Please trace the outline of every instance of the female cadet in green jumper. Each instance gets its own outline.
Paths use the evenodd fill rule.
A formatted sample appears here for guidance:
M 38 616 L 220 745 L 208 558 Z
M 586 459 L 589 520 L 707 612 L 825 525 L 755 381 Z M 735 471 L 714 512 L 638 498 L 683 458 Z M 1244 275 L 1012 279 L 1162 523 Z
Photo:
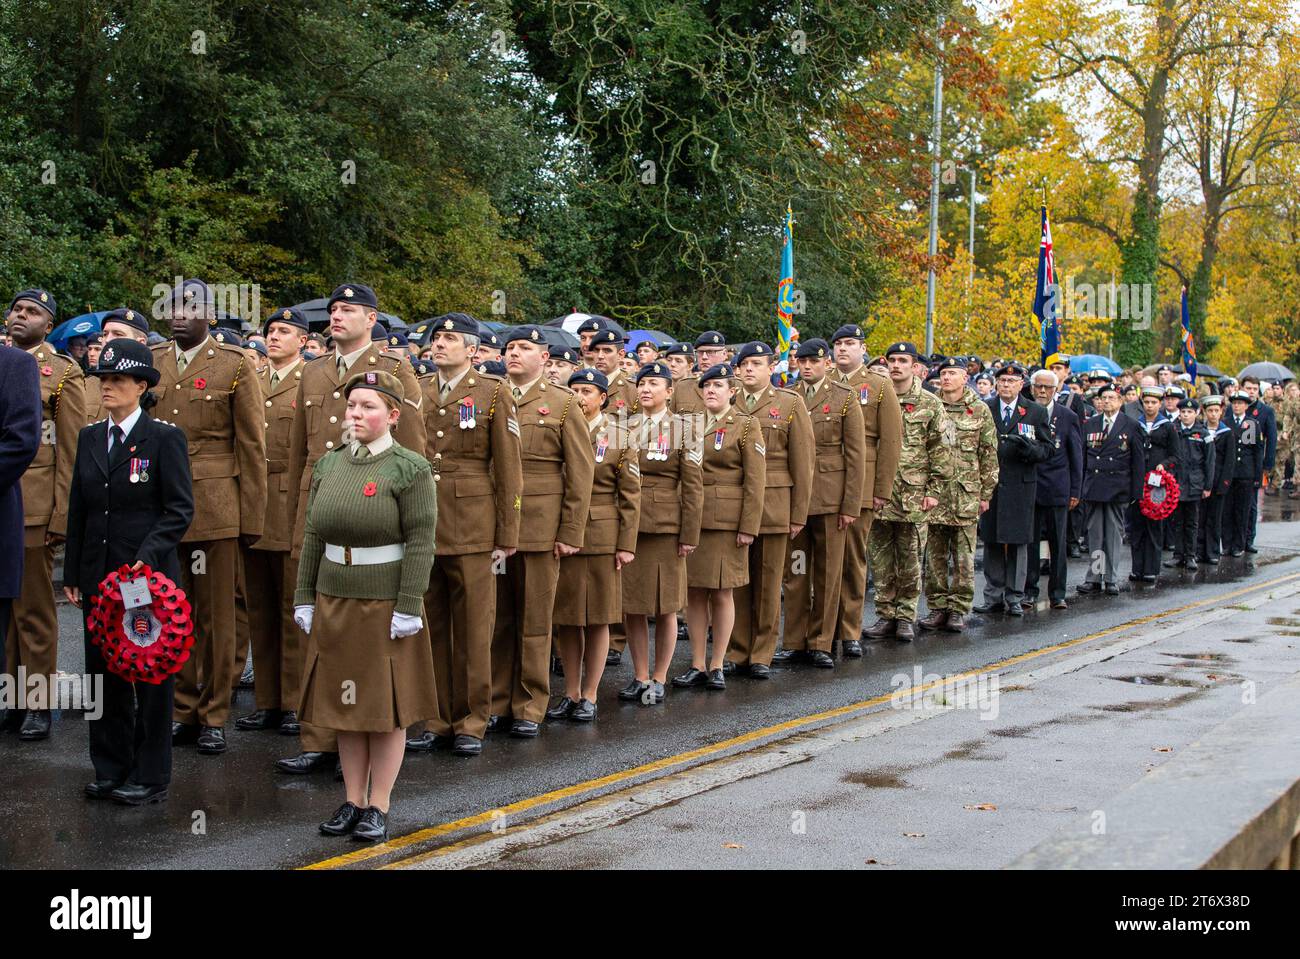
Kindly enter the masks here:
M 390 432 L 400 416 L 403 390 L 399 379 L 383 371 L 366 371 L 352 376 L 345 385 L 348 444 L 321 457 L 313 471 L 295 600 L 295 620 L 310 635 L 299 710 L 301 721 L 336 730 L 347 800 L 319 830 L 368 842 L 386 839 L 390 794 L 404 757 L 404 728 L 438 715 L 430 639 L 423 618 L 423 599 L 434 559 L 436 500 L 430 465 L 422 456 L 395 443 Z

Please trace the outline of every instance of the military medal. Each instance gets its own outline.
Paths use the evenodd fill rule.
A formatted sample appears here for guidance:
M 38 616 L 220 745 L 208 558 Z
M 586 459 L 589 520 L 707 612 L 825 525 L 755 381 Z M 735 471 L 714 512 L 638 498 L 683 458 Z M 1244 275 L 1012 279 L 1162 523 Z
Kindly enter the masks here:
M 863 384 L 859 390 L 859 400 L 861 405 L 867 405 L 870 400 L 870 388 L 869 384 Z
M 149 459 L 131 458 L 129 466 L 129 480 L 131 483 L 148 482 L 148 477 L 147 468 L 149 464 Z
M 719 451 L 723 448 L 723 444 L 725 435 L 725 429 L 719 429 L 715 432 L 714 441 L 714 447 L 715 451 Z
M 595 452 L 595 462 L 600 463 L 604 461 L 605 454 L 608 448 L 608 437 L 606 433 L 602 432 L 598 436 Z
M 668 447 L 666 438 L 664 434 L 660 433 L 654 445 L 651 450 L 647 455 L 649 459 L 662 461 L 666 461 L 668 457 L 667 451 Z
M 460 402 L 459 409 L 459 428 L 463 430 L 466 429 L 473 429 L 476 425 L 474 401 L 472 397 L 467 396 Z

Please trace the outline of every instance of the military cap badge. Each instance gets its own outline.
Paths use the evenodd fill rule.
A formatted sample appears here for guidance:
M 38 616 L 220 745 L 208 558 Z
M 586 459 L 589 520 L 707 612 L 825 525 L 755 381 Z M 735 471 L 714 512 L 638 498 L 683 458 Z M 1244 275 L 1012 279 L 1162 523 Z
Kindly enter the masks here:
M 452 330 L 454 327 L 454 321 L 448 318 L 443 325 L 444 330 Z
M 354 296 L 354 292 L 352 288 L 349 287 L 344 289 L 344 296 L 349 297 L 349 298 Z
M 290 319 L 292 314 L 290 310 L 286 308 L 282 312 L 282 318 L 286 320 Z

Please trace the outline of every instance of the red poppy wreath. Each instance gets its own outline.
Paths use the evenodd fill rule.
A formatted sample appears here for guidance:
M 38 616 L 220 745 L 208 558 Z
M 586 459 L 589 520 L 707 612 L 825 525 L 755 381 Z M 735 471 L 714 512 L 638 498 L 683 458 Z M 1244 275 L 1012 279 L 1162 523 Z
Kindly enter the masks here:
M 157 685 L 179 671 L 190 656 L 194 643 L 191 605 L 184 591 L 163 574 L 145 565 L 135 572 L 126 564 L 108 575 L 100 584 L 99 594 L 93 598 L 89 621 L 92 643 L 99 647 L 109 671 L 130 682 L 142 682 Z M 128 611 L 123 603 L 122 584 L 142 576 L 146 578 L 152 602 Z

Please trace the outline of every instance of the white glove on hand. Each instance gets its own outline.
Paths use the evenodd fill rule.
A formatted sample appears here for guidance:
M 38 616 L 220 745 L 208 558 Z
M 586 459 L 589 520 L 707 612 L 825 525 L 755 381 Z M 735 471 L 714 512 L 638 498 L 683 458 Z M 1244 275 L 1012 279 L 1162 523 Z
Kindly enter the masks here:
M 412 635 L 419 632 L 422 627 L 422 617 L 408 615 L 395 612 L 392 617 L 390 632 L 390 638 L 395 639 Z
M 314 605 L 301 605 L 294 608 L 294 620 L 305 633 L 310 633 L 312 626 L 314 614 Z

